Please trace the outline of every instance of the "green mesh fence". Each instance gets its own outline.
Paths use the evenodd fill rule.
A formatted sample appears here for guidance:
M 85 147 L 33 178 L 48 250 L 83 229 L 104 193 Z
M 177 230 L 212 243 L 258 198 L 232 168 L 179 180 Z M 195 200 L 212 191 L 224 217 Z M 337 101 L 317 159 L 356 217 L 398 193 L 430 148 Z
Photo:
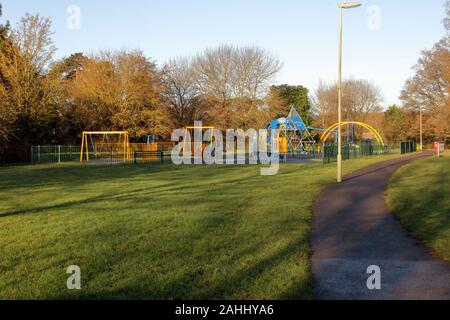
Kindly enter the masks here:
M 162 151 L 148 152 L 142 152 L 134 150 L 130 152 L 130 159 L 124 159 L 123 153 L 119 153 L 112 148 L 109 150 L 102 150 L 100 152 L 92 147 L 89 147 L 89 162 L 86 161 L 86 155 L 83 159 L 85 164 L 105 164 L 136 163 L 165 163 L 170 161 L 171 153 L 168 148 L 162 149 Z M 46 163 L 56 163 L 79 162 L 81 147 L 79 146 L 61 145 L 41 145 L 31 147 L 31 161 L 33 164 Z
M 375 143 L 371 141 L 363 141 L 353 144 L 343 144 L 341 149 L 342 155 L 343 160 L 355 159 L 360 158 L 374 156 L 390 153 L 388 147 L 380 145 L 379 143 Z M 323 162 L 328 163 L 337 161 L 338 147 L 337 143 L 324 143 L 322 147 Z
M 59 163 L 64 162 L 79 161 L 80 157 L 80 146 L 60 145 L 44 145 L 40 146 L 32 146 L 31 151 L 31 163 Z
M 403 141 L 405 142 L 401 142 L 401 154 L 403 154 L 412 153 L 417 151 L 417 146 L 415 141 Z

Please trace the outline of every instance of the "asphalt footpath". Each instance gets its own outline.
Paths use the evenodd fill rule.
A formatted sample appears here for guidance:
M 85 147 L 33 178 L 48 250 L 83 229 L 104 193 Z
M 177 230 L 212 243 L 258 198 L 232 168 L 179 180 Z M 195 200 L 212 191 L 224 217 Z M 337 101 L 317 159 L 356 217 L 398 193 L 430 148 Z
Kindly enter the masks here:
M 315 294 L 317 299 L 361 299 L 365 300 L 378 299 L 408 300 L 413 299 L 440 300 L 450 300 L 450 265 L 433 255 L 421 244 L 409 235 L 394 216 L 389 211 L 385 203 L 385 193 L 390 178 L 398 168 L 410 162 L 430 156 L 430 153 L 422 153 L 391 160 L 371 166 L 345 177 L 343 183 L 329 185 L 315 201 L 311 239 L 312 251 L 311 263 L 315 284 Z

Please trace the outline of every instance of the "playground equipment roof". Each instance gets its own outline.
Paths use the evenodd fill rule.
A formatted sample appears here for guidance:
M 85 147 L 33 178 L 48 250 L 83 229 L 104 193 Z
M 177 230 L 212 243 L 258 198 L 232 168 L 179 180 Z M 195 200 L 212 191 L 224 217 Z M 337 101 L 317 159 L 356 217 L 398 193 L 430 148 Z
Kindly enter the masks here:
M 284 125 L 286 126 L 286 130 L 307 130 L 308 128 L 305 124 L 302 118 L 295 108 L 293 107 L 292 107 L 288 116 L 287 117 L 283 117 L 272 121 L 268 124 L 268 128 L 271 129 L 277 129 L 281 126 Z

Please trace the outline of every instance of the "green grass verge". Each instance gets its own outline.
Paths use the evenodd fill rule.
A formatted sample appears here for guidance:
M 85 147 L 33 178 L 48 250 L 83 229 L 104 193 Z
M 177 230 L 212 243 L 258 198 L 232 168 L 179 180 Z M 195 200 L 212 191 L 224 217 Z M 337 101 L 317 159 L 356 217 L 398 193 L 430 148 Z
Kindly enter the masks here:
M 406 228 L 410 232 L 417 238 L 422 241 L 436 253 L 450 263 L 450 153 L 448 152 L 441 158 L 434 157 L 412 163 L 401 168 L 393 177 L 390 182 L 387 195 L 388 206 Z
M 335 165 L 307 164 L 282 165 L 278 176 L 260 176 L 259 166 L 223 166 L 115 165 L 111 166 L 43 165 L 2 168 L 0 174 L 0 299 L 6 299 L 103 299 L 107 298 L 190 299 L 312 299 L 312 280 L 309 263 L 309 234 L 313 199 L 324 187 L 335 180 Z M 80 265 L 82 278 L 82 290 L 66 290 L 66 268 L 70 265 Z M 347 173 L 392 156 L 347 161 L 344 166 Z

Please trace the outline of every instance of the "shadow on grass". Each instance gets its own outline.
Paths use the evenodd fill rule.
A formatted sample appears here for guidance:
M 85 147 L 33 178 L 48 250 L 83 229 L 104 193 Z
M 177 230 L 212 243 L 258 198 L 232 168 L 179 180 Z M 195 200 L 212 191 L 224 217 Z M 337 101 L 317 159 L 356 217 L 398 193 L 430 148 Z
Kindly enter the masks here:
M 310 298 L 312 289 L 308 268 L 308 228 L 309 211 L 295 213 L 300 216 L 293 220 L 292 213 L 280 211 L 279 202 L 298 180 L 298 165 L 283 172 L 283 179 L 276 177 L 269 178 L 259 176 L 259 167 L 195 166 L 181 168 L 168 166 L 154 168 L 125 166 L 121 167 L 96 167 L 36 168 L 31 174 L 14 171 L 14 177 L 0 183 L 4 189 L 10 182 L 21 188 L 38 188 L 42 185 L 70 188 L 75 186 L 84 192 L 88 186 L 90 191 L 81 198 L 57 204 L 43 205 L 38 201 L 27 209 L 5 211 L 0 220 L 31 214 L 41 214 L 50 211 L 65 213 L 70 209 L 70 233 L 62 239 L 57 234 L 36 245 L 41 249 L 20 258 L 17 263 L 38 264 L 42 256 L 58 256 L 61 265 L 80 264 L 85 285 L 81 292 L 69 292 L 64 288 L 65 282 L 61 276 L 48 275 L 54 288 L 41 293 L 47 299 L 83 298 L 94 299 L 147 298 L 152 299 L 195 298 Z M 123 214 L 120 218 L 105 219 L 127 210 L 128 205 L 133 207 L 128 216 Z M 80 218 L 76 209 L 81 207 L 93 213 Z M 15 244 L 17 251 L 30 250 L 29 246 Z M 52 230 L 49 219 L 44 216 L 45 230 Z M 112 205 L 105 211 L 100 210 L 102 204 Z M 302 207 L 294 203 L 289 206 L 298 210 Z M 52 249 L 51 243 L 56 243 L 60 249 Z M 88 229 L 84 229 L 84 220 L 89 222 Z M 58 190 L 52 190 L 53 194 L 58 197 Z M 22 279 L 24 284 L 31 280 Z
M 437 171 L 434 169 L 428 173 L 426 168 L 415 164 L 407 167 L 392 178 L 389 192 L 393 192 L 389 199 L 393 212 L 400 221 L 409 232 L 420 240 L 424 242 L 448 262 L 450 262 L 450 205 L 449 201 L 450 193 L 450 171 L 447 167 Z M 436 248 L 439 242 L 442 247 Z M 431 162 L 422 162 L 425 164 Z

